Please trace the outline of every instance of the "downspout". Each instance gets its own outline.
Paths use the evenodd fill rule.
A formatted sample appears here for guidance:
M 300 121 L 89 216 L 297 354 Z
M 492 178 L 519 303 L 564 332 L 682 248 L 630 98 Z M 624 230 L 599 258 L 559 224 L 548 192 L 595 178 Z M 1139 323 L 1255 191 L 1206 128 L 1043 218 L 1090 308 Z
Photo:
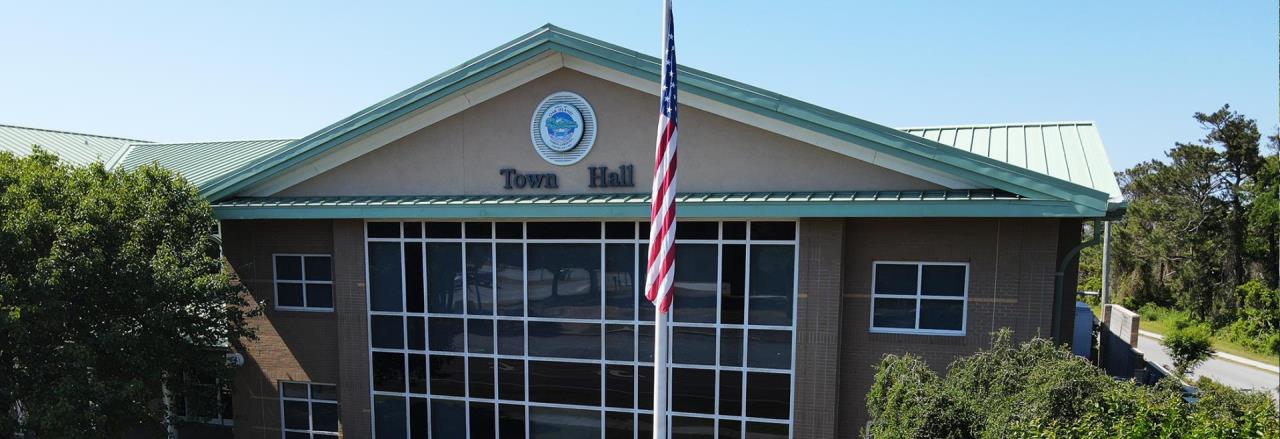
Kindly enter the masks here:
M 1061 262 L 1055 275 L 1053 325 L 1050 332 L 1057 338 L 1064 335 L 1058 334 L 1062 317 L 1066 310 L 1061 306 L 1064 292 L 1064 284 L 1065 272 L 1070 263 L 1075 260 L 1084 248 L 1098 244 L 1101 239 L 1102 233 L 1102 225 L 1100 219 L 1094 219 L 1092 228 L 1093 232 L 1093 236 L 1090 240 L 1083 242 L 1073 248 L 1066 254 Z

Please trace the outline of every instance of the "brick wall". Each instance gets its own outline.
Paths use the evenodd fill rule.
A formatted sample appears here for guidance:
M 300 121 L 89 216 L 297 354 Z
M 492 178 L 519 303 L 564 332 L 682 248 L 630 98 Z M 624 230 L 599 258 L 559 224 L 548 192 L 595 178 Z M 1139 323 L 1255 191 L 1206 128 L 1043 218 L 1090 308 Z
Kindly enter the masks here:
M 368 324 L 365 281 L 364 223 L 360 220 L 334 221 L 333 227 L 335 278 L 335 308 L 337 319 L 339 353 L 337 359 L 339 378 L 340 428 L 344 437 L 359 438 L 371 437 L 370 384 L 368 348 Z
M 955 357 L 968 354 L 989 345 L 991 332 L 1006 327 L 1014 331 L 1015 338 L 1049 337 L 1052 324 L 1053 293 L 1061 233 L 1057 219 L 851 219 L 845 222 L 842 323 L 839 365 L 839 437 L 857 437 L 867 420 L 865 397 L 873 380 L 874 366 L 885 354 L 914 353 L 941 373 Z M 877 260 L 967 262 L 971 265 L 966 330 L 965 336 L 931 336 L 869 333 L 872 263 Z M 1079 229 L 1076 221 L 1074 232 L 1078 237 Z
M 264 314 L 250 321 L 257 330 L 258 340 L 246 342 L 241 352 L 245 358 L 245 365 L 238 369 L 235 376 L 234 408 L 235 438 L 280 439 L 280 406 L 277 385 L 280 380 L 338 383 L 340 377 L 338 363 L 338 319 L 335 313 L 277 311 L 267 305 Z M 301 253 L 334 254 L 334 225 L 329 221 L 222 221 L 223 251 L 234 273 L 259 304 L 274 302 L 272 255 L 276 253 Z M 335 268 L 342 267 L 335 256 Z
M 841 314 L 840 300 L 842 269 L 841 264 L 844 242 L 844 219 L 802 220 L 800 226 L 796 351 L 796 390 L 794 416 L 794 437 L 798 439 L 834 437 L 838 415 L 838 391 Z

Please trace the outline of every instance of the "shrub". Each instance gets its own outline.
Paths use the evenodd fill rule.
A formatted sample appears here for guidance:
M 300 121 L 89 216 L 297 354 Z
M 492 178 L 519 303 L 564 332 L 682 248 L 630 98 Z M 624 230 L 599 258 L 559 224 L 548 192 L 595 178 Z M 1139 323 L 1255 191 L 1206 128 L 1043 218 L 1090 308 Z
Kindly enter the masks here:
M 1202 324 L 1179 324 L 1174 329 L 1165 335 L 1162 344 L 1174 362 L 1175 374 L 1180 377 L 1184 377 L 1190 371 L 1213 354 L 1211 338 L 1211 332 L 1208 327 Z
M 1165 380 L 1155 386 L 1142 386 L 1130 381 L 1116 381 L 1063 347 L 1039 338 L 1014 345 L 1008 329 L 995 334 L 990 348 L 952 362 L 944 376 L 939 376 L 917 357 L 888 355 L 880 362 L 867 401 L 871 419 L 866 435 L 877 438 L 997 438 L 1068 437 L 1091 438 L 1280 438 L 1280 416 L 1265 393 L 1239 391 L 1202 380 L 1198 405 L 1185 402 L 1182 387 L 1173 380 Z

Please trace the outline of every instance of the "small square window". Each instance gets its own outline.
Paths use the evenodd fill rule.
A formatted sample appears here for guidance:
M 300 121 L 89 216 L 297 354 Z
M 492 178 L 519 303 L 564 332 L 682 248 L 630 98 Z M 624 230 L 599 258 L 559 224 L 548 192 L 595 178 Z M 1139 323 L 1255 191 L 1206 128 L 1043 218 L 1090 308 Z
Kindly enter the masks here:
M 326 311 L 332 311 L 334 306 L 332 261 L 330 255 L 273 254 L 275 293 L 276 291 L 275 308 L 283 310 Z
M 871 332 L 939 335 L 964 335 L 967 298 L 968 264 L 962 263 L 875 262 L 873 266 L 872 298 L 871 303 Z
M 329 437 L 337 434 L 339 422 L 339 410 L 336 392 L 336 386 L 328 384 L 319 384 L 292 382 L 280 382 L 281 422 L 286 437 Z

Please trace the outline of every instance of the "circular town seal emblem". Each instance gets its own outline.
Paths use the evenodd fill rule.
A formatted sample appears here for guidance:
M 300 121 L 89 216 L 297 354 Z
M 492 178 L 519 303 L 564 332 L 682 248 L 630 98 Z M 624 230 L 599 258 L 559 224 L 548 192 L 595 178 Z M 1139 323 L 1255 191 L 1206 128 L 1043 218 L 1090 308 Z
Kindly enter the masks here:
M 557 165 L 570 165 L 579 161 L 590 151 L 596 136 L 596 121 L 593 109 L 581 95 L 566 91 L 560 91 L 547 96 L 536 108 L 531 121 L 531 139 L 536 152 L 548 162 Z

